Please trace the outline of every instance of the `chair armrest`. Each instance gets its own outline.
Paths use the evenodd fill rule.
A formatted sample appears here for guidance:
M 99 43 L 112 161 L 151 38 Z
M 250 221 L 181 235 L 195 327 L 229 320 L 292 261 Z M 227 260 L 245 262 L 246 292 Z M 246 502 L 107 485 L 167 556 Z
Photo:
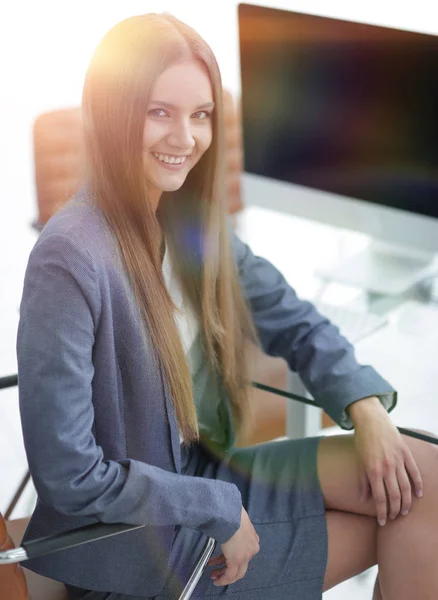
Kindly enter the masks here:
M 207 565 L 213 553 L 216 546 L 216 542 L 212 537 L 208 537 L 203 548 L 196 564 L 187 583 L 182 592 L 178 600 L 190 600 L 191 597 L 203 572 Z
M 6 376 L 0 377 L 0 390 L 16 386 L 18 385 L 18 375 L 8 375 L 10 376 Z
M 36 539 L 25 543 L 21 546 L 17 548 L 0 552 L 0 564 L 9 564 L 23 561 L 28 559 L 35 558 L 95 541 L 144 527 L 144 525 L 130 525 L 117 523 L 113 524 L 97 523 L 59 534 Z
M 15 549 L 11 549 L 0 552 L 0 565 L 16 563 L 46 555 L 105 538 L 144 527 L 144 525 L 109 524 L 97 523 L 60 534 L 32 540 Z M 216 542 L 212 537 L 208 537 L 187 583 L 184 588 L 178 600 L 190 600 L 198 582 L 216 546 Z

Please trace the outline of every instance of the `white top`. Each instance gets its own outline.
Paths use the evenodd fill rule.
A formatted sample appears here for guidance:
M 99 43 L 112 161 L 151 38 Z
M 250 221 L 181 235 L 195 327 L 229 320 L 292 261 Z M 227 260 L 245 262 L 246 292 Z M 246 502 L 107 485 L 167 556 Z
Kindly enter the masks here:
M 177 277 L 175 277 L 168 250 L 166 245 L 162 266 L 163 274 L 166 286 L 173 301 L 178 310 L 175 313 L 175 321 L 180 334 L 183 347 L 186 354 L 189 352 L 199 332 L 199 321 L 192 309 L 184 300 L 180 283 Z
M 191 307 L 184 301 L 182 290 L 179 280 L 174 274 L 172 264 L 166 243 L 162 265 L 162 269 L 165 283 L 171 297 L 177 309 L 174 314 L 176 324 L 179 331 L 184 351 L 187 356 L 197 337 L 199 330 L 199 321 Z M 180 432 L 180 444 L 183 440 Z

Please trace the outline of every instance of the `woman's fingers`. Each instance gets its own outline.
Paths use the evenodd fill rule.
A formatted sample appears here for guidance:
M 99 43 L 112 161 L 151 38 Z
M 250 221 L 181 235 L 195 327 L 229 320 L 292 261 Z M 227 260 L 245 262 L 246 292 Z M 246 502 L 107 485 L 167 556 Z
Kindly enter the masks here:
M 361 469 L 360 476 L 360 500 L 361 502 L 365 502 L 370 498 L 371 494 L 371 490 L 370 483 L 366 474 L 365 470 Z
M 381 526 L 385 525 L 387 520 L 387 499 L 385 487 L 382 475 L 377 470 L 369 475 L 369 479 L 372 491 L 372 493 L 376 506 L 376 514 L 378 522 Z
M 400 514 L 402 498 L 401 497 L 401 491 L 399 486 L 399 482 L 397 478 L 395 469 L 391 468 L 385 477 L 384 481 L 387 493 L 388 507 L 388 516 L 392 521 Z
M 421 474 L 413 456 L 409 447 L 405 444 L 405 454 L 404 458 L 407 472 L 411 478 L 415 492 L 417 497 L 423 497 L 423 483 L 422 479 Z
M 209 566 L 213 566 L 224 565 L 226 562 L 226 560 L 223 554 L 221 554 L 217 556 L 210 559 L 208 563 Z
M 397 470 L 397 479 L 401 494 L 401 501 L 400 514 L 404 515 L 406 516 L 409 512 L 412 502 L 412 487 L 406 469 L 406 467 L 403 463 Z
M 215 569 L 211 574 L 211 578 L 214 580 L 216 580 L 218 579 L 225 574 L 226 570 L 226 567 L 222 567 L 222 568 Z
M 238 565 L 232 565 L 225 567 L 224 573 L 214 580 L 214 584 L 220 586 L 233 584 L 232 583 L 237 580 L 238 569 Z
M 229 585 L 243 578 L 247 571 L 249 563 L 242 563 L 239 565 L 223 566 L 220 568 L 214 570 L 210 575 L 216 585 L 220 586 Z M 209 561 L 210 566 L 214 560 L 214 564 L 223 565 L 225 561 L 223 554 Z
M 388 469 L 380 468 L 376 468 L 368 473 L 367 477 L 371 487 L 373 497 L 376 504 L 376 511 L 377 519 L 380 525 L 385 525 L 388 517 L 392 520 L 396 518 L 400 514 L 404 515 L 408 514 L 412 504 L 412 486 L 417 496 L 421 497 L 423 493 L 423 484 L 421 474 L 409 448 L 406 446 L 397 467 L 392 466 Z M 363 491 L 363 480 L 361 486 Z M 385 475 L 382 474 L 386 471 Z
M 239 575 L 241 570 L 241 565 L 233 564 L 225 567 L 221 569 L 219 569 L 220 573 L 219 577 L 214 578 L 214 585 L 220 586 L 229 585 L 240 579 Z

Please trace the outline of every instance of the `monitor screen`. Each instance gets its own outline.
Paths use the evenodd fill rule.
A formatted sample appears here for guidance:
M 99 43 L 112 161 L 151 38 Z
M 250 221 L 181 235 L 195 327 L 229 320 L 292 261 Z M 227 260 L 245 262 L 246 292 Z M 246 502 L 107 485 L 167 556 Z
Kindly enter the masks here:
M 238 6 L 242 89 L 242 112 L 245 172 L 432 217 L 438 217 L 438 36 L 429 35 L 250 5 L 242 4 Z

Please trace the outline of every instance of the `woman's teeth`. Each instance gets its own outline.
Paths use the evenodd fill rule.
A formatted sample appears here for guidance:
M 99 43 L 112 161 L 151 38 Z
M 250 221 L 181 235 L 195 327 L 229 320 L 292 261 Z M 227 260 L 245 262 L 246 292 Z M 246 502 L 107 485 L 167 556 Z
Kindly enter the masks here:
M 182 164 L 186 161 L 187 157 L 188 156 L 176 157 L 170 156 L 156 153 L 154 152 L 155 157 L 162 162 L 169 164 Z

